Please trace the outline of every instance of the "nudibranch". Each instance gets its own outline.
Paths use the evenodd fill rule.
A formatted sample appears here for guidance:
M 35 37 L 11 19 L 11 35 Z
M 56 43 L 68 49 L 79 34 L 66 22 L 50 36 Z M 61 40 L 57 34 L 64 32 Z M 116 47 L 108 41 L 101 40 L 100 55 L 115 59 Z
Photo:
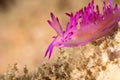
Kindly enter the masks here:
M 56 31 L 57 35 L 52 37 L 54 38 L 54 39 L 48 47 L 45 54 L 45 58 L 48 54 L 50 60 L 50 58 L 53 50 L 53 48 L 56 46 L 60 48 L 63 47 L 75 47 L 84 45 L 97 39 L 101 37 L 106 35 L 107 33 L 111 32 L 114 27 L 116 27 L 115 24 L 117 24 L 120 19 L 120 9 L 117 4 L 115 5 L 114 6 L 112 0 L 108 0 L 108 3 L 104 2 L 103 3 L 103 8 L 101 13 L 97 4 L 95 7 L 94 2 L 94 0 L 92 0 L 88 5 L 88 6 L 76 12 L 75 15 L 72 13 L 66 13 L 70 18 L 69 22 L 67 23 L 66 28 L 67 29 L 63 30 L 58 18 L 53 15 L 55 14 L 51 13 L 51 17 L 52 21 L 48 20 L 49 25 Z

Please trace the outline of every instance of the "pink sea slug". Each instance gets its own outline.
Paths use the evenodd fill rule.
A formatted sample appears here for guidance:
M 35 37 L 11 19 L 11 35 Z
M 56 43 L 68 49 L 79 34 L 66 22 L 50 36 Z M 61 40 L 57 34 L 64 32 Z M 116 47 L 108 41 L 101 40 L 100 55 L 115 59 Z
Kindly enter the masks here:
M 117 24 L 120 19 L 120 9 L 117 4 L 115 5 L 113 5 L 112 0 L 108 0 L 108 4 L 105 3 L 107 2 L 103 2 L 103 8 L 101 13 L 100 13 L 98 5 L 94 6 L 94 0 L 92 0 L 88 5 L 88 6 L 78 11 L 77 11 L 75 15 L 72 14 L 74 13 L 66 13 L 70 18 L 70 19 L 66 26 L 66 30 L 63 30 L 61 25 L 57 17 L 54 16 L 52 12 L 51 15 L 52 21 L 48 20 L 49 25 L 57 32 L 57 35 L 52 37 L 54 38 L 54 39 L 46 51 L 45 55 L 46 57 L 49 53 L 49 59 L 50 59 L 53 49 L 56 46 L 60 48 L 63 47 L 72 47 L 81 46 L 93 41 L 105 35 L 111 31 L 115 26 L 113 25 Z

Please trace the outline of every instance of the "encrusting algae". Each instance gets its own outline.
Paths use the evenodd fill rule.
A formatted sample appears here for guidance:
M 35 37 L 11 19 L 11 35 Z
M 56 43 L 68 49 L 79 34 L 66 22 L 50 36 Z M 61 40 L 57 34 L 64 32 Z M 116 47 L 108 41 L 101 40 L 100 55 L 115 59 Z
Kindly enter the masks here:
M 105 37 L 102 38 L 97 41 L 94 42 L 81 47 L 71 48 L 65 48 L 61 50 L 64 50 L 57 53 L 59 54 L 57 59 L 51 62 L 48 61 L 41 65 L 35 72 L 31 73 L 27 69 L 27 67 L 25 67 L 22 74 L 20 74 L 16 64 L 11 68 L 3 75 L 0 78 L 0 80 L 20 80 L 18 79 L 27 80 L 120 80 L 120 75 L 119 77 L 120 71 L 120 56 L 119 58 L 120 50 L 120 25 L 114 35 Z M 117 55 L 119 56 L 116 56 Z

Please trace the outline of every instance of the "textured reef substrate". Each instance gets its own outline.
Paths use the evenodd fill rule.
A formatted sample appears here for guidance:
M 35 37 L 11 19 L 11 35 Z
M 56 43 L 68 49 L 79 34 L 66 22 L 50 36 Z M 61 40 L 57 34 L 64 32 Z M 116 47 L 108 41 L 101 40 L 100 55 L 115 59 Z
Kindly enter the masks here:
M 120 80 L 120 75 L 119 77 L 120 71 L 120 25 L 117 30 L 113 32 L 114 33 L 110 35 L 102 38 L 98 40 L 81 47 L 71 48 L 65 48 L 60 52 L 58 52 L 58 57 L 56 60 L 49 62 L 49 61 L 42 64 L 37 70 L 32 73 L 30 73 L 26 66 L 23 70 L 23 72 L 22 74 L 20 73 L 18 67 L 17 69 L 17 64 L 13 65 L 9 70 L 2 75 L 0 76 L 0 80 L 106 80 Z

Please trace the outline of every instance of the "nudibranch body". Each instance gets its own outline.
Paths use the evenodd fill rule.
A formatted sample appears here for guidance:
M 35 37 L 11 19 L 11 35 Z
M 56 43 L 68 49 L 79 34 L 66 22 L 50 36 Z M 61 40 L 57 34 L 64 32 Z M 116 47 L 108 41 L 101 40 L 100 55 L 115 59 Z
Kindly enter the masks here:
M 58 48 L 65 47 L 74 47 L 84 45 L 97 39 L 107 34 L 112 31 L 112 29 L 117 26 L 113 26 L 116 25 L 120 19 L 120 9 L 117 4 L 115 5 L 113 5 L 112 0 L 108 0 L 108 4 L 105 3 L 107 2 L 103 2 L 103 9 L 101 13 L 100 13 L 98 5 L 94 6 L 94 0 L 91 0 L 93 1 L 89 3 L 87 7 L 83 7 L 85 8 L 78 11 L 77 11 L 75 15 L 72 14 L 74 13 L 65 13 L 70 17 L 70 21 L 69 21 L 66 26 L 66 30 L 63 30 L 61 25 L 57 17 L 54 16 L 52 12 L 51 15 L 52 21 L 48 20 L 48 22 L 53 29 L 57 32 L 57 35 L 53 37 L 54 39 L 50 45 L 49 46 L 45 54 L 46 57 L 48 53 L 49 54 L 49 58 L 51 57 L 52 51 L 55 46 L 60 47 Z M 80 26 L 77 25 L 79 24 Z

